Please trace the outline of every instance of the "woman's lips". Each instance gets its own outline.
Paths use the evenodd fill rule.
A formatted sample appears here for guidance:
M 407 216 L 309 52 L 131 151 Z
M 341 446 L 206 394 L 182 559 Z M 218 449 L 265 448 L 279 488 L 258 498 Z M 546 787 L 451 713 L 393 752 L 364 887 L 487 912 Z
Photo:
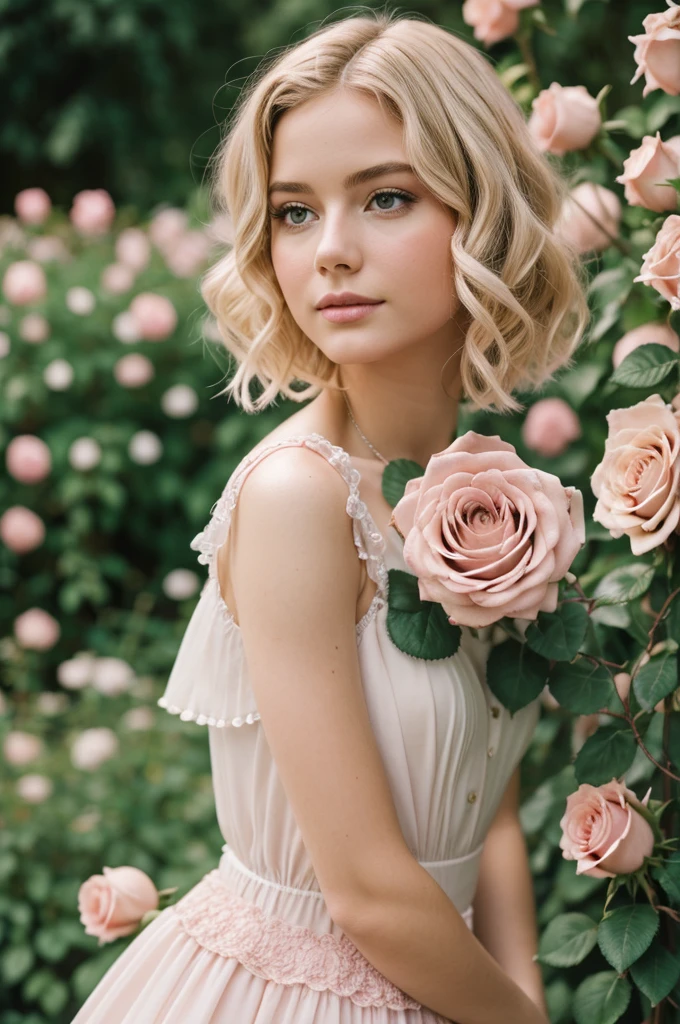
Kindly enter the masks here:
M 327 306 L 318 311 L 328 320 L 337 323 L 344 323 L 359 320 L 383 304 L 382 302 L 347 305 Z

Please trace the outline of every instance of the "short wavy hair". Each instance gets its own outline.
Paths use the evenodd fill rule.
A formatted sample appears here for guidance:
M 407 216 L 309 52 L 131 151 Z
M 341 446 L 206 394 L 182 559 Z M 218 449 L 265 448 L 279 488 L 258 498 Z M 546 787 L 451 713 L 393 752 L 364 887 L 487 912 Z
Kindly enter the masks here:
M 469 314 L 460 367 L 463 393 L 477 407 L 509 412 L 523 408 L 510 392 L 539 387 L 559 368 L 568 364 L 588 321 L 584 271 L 576 251 L 553 231 L 569 189 L 566 181 L 534 144 L 522 111 L 481 52 L 443 28 L 415 17 L 376 12 L 366 16 L 349 17 L 322 28 L 261 64 L 242 90 L 229 127 L 214 156 L 210 191 L 215 213 L 231 220 L 232 244 L 201 278 L 201 294 L 216 321 L 219 335 L 238 366 L 224 391 L 249 413 L 274 403 L 279 393 L 300 403 L 326 387 L 341 388 L 340 369 L 299 328 L 285 303 L 270 260 L 270 226 L 267 195 L 273 134 L 278 119 L 286 111 L 337 87 L 356 89 L 376 99 L 402 125 L 405 152 L 418 177 L 458 218 L 451 240 L 455 293 Z M 253 402 L 249 384 L 257 377 L 263 393 Z M 291 388 L 294 382 L 307 382 L 307 388 Z

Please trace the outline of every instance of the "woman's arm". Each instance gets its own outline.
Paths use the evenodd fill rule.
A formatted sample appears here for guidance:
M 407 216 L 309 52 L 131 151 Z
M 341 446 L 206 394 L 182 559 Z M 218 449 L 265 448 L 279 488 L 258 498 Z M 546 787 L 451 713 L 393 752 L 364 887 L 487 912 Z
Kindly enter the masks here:
M 473 901 L 475 934 L 482 944 L 504 970 L 524 991 L 541 1010 L 547 1014 L 541 970 L 539 964 L 531 959 L 537 950 L 537 930 L 534 894 L 526 844 L 519 820 L 520 767 L 514 772 L 486 838 L 482 855 L 477 890 Z

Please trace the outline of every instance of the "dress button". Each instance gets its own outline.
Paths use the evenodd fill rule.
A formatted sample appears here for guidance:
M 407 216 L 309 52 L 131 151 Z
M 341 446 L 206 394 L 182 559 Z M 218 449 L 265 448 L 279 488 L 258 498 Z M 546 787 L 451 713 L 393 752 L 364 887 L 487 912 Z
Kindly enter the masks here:
M 491 713 L 494 718 L 498 718 L 500 714 L 500 708 L 497 706 L 492 706 L 491 709 Z
M 493 756 L 495 752 L 495 748 L 492 746 L 488 748 L 487 753 L 489 757 Z
M 471 791 L 468 795 L 467 799 L 470 804 L 471 804 L 475 802 L 477 798 L 477 794 L 475 791 Z

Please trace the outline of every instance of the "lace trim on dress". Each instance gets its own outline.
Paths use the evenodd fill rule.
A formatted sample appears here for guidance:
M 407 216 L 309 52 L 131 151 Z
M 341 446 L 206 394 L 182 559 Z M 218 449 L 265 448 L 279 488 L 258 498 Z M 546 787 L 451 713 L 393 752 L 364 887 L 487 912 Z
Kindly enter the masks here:
M 316 991 L 328 990 L 340 996 L 345 996 L 361 1007 L 386 1007 L 392 1009 L 422 1009 L 421 1005 L 397 987 L 373 967 L 346 935 L 318 934 L 307 928 L 289 923 L 281 918 L 265 914 L 261 908 L 230 890 L 221 878 L 218 869 L 214 869 L 172 907 L 185 931 L 202 947 L 225 958 L 235 958 L 252 973 L 261 978 L 283 985 L 303 984 Z
M 388 573 L 384 558 L 385 542 L 359 493 L 360 473 L 351 463 L 351 457 L 342 447 L 333 445 L 328 439 L 317 433 L 288 438 L 251 453 L 240 463 L 221 496 L 213 507 L 208 525 L 191 541 L 190 547 L 199 553 L 197 559 L 200 564 L 206 564 L 217 591 L 217 598 L 227 623 L 236 626 L 233 616 L 222 597 L 217 576 L 216 552 L 225 540 L 232 513 L 236 505 L 242 480 L 249 466 L 266 452 L 277 448 L 301 443 L 322 454 L 341 474 L 350 489 L 345 509 L 352 519 L 354 540 L 359 558 L 366 560 L 368 576 L 377 584 L 378 589 L 366 613 L 356 625 L 357 635 L 361 635 L 377 611 L 387 601 Z

